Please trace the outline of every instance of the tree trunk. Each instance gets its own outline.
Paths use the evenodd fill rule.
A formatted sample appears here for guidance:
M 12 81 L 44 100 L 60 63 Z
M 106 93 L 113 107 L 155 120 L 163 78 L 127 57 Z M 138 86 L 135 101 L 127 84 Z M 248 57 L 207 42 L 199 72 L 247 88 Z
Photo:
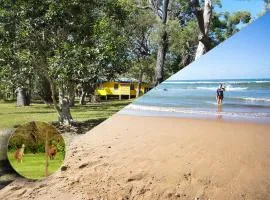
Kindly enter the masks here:
M 64 97 L 62 100 L 62 104 L 60 104 L 60 112 L 61 110 L 59 117 L 59 122 L 60 122 L 66 125 L 70 125 L 73 120 L 72 116 L 71 116 L 69 103 L 68 99 Z
M 137 98 L 141 95 L 141 91 L 142 79 L 143 74 L 142 70 L 140 70 L 139 75 L 138 90 L 137 88 L 136 94 L 136 98 Z
M 31 102 L 31 90 L 28 90 L 26 93 L 26 106 L 29 106 Z
M 70 110 L 68 99 L 65 98 L 64 89 L 63 85 L 61 83 L 58 87 L 59 91 L 58 93 L 59 97 L 59 105 L 56 99 L 57 93 L 57 89 L 56 84 L 53 78 L 49 75 L 47 70 L 46 69 L 46 68 L 48 65 L 47 61 L 45 56 L 41 56 L 40 60 L 43 62 L 39 63 L 38 62 L 37 68 L 48 81 L 49 82 L 52 95 L 51 96 L 55 110 L 57 111 L 58 117 L 58 121 L 63 124 L 68 125 L 70 125 L 73 120 L 71 115 Z
M 197 20 L 199 26 L 199 30 L 200 32 L 198 37 L 199 43 L 196 51 L 195 60 L 197 59 L 211 49 L 211 41 L 208 35 L 211 21 L 212 13 L 212 1 L 210 0 L 205 0 L 204 3 L 204 8 L 202 9 L 199 5 L 199 0 L 191 0 L 191 2 L 194 8 L 194 10 Z
M 96 103 L 100 101 L 99 97 L 95 95 L 96 84 L 94 83 L 93 83 L 89 85 L 88 89 L 88 93 L 90 96 L 91 97 L 90 100 L 91 103 Z
M 167 50 L 167 33 L 165 30 L 162 37 L 162 40 L 160 44 L 159 44 L 157 56 L 157 60 L 155 72 L 155 85 L 157 85 L 161 83 L 163 81 L 164 77 L 164 68 L 165 58 Z
M 17 106 L 29 106 L 30 104 L 30 96 L 26 91 L 24 88 L 18 87 L 15 92 L 17 93 Z
M 80 105 L 85 105 L 86 103 L 85 99 L 87 94 L 88 94 L 89 86 L 90 85 L 86 83 L 82 83 L 81 93 L 80 100 Z
M 163 0 L 163 4 L 162 9 L 163 12 L 161 20 L 162 26 L 162 28 L 160 40 L 158 48 L 157 59 L 155 73 L 155 83 L 153 84 L 157 85 L 161 83 L 163 81 L 164 77 L 164 69 L 165 57 L 167 52 L 168 44 L 168 34 L 166 30 L 167 19 L 168 15 L 168 10 L 169 0 Z
M 45 77 L 41 76 L 38 82 L 38 90 L 37 92 L 42 101 L 46 104 L 49 105 L 53 103 L 52 96 L 52 92 L 50 87 L 50 83 L 49 82 Z
M 65 94 L 64 90 L 63 85 L 60 85 L 58 90 L 59 102 L 59 107 L 62 103 L 63 105 L 63 100 L 65 96 Z
M 58 115 L 58 121 L 66 125 L 70 125 L 73 120 L 70 111 L 70 109 L 68 100 L 64 97 L 64 93 L 63 88 L 61 85 L 59 88 L 59 104 L 57 103 L 56 96 L 57 91 L 56 90 L 56 86 L 53 80 L 47 75 L 46 77 L 48 80 L 49 81 L 52 93 L 52 98 L 55 110 L 57 111 Z
M 67 125 L 71 124 L 72 119 L 73 121 L 70 111 L 70 104 L 69 99 L 65 97 L 65 92 L 63 87 L 62 84 L 59 88 L 59 106 L 60 110 L 58 111 L 60 111 L 59 116 L 59 122 L 60 122 Z
M 91 93 L 90 102 L 92 103 L 96 103 L 100 102 L 100 100 L 99 96 L 92 94 Z
M 16 92 L 16 87 L 14 86 L 12 86 L 12 100 L 15 100 L 17 95 Z
M 70 83 L 67 88 L 67 93 L 69 101 L 69 105 L 70 107 L 74 107 L 75 105 L 75 99 L 76 85 L 74 83 Z
M 80 97 L 80 105 L 85 105 L 86 103 L 85 99 L 87 92 L 86 91 L 82 89 L 82 93 Z

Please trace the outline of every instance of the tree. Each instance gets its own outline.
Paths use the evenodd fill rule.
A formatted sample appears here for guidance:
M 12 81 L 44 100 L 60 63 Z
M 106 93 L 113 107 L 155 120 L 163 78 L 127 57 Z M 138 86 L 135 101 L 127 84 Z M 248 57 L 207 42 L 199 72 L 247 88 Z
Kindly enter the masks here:
M 152 81 L 158 85 L 162 80 L 183 68 L 195 59 L 232 35 L 239 30 L 239 25 L 249 23 L 251 17 L 249 13 L 244 11 L 233 13 L 224 12 L 215 13 L 215 5 L 221 5 L 219 0 L 212 1 L 208 0 L 203 1 L 195 0 L 191 1 L 181 0 L 135 0 L 131 1 L 121 0 L 114 1 L 110 0 L 90 1 L 78 0 L 72 2 L 63 0 L 53 1 L 46 0 L 42 1 L 28 0 L 14 1 L 4 0 L 0 2 L 1 7 L 0 18 L 0 64 L 1 88 L 17 90 L 22 103 L 25 104 L 33 92 L 38 94 L 44 102 L 53 104 L 59 116 L 59 121 L 71 123 L 72 119 L 69 107 L 74 105 L 74 97 L 75 89 L 79 88 L 82 92 L 80 103 L 85 104 L 85 95 L 94 95 L 95 89 L 100 81 L 111 80 L 123 74 L 139 79 L 139 85 L 144 80 Z
M 169 0 L 163 0 L 162 5 L 161 4 L 162 9 L 160 10 L 158 3 L 156 6 L 157 13 L 161 12 L 158 14 L 160 17 L 161 21 L 160 40 L 158 44 L 157 60 L 156 64 L 155 75 L 155 85 L 157 85 L 161 83 L 163 81 L 164 77 L 164 66 L 165 58 L 168 48 L 168 34 L 166 28 L 167 21 L 168 15 L 168 10 Z
M 16 89 L 17 99 L 17 105 L 22 106 L 29 105 L 31 97 L 31 86 L 33 75 L 33 69 L 30 67 L 28 67 L 30 55 L 28 51 L 21 48 L 24 44 L 25 32 L 21 31 L 19 24 L 23 14 L 15 3 L 11 1 L 1 1 L 0 6 L 0 43 L 1 61 L 0 59 L 1 67 L 0 71 L 1 77 L 1 81 L 5 83 L 3 84 L 10 85 Z
M 38 2 L 33 0 L 31 1 L 16 1 L 11 3 L 8 1 L 3 2 L 1 7 L 6 15 L 3 23 L 4 34 L 8 29 L 9 36 L 7 41 L 1 38 L 1 43 L 6 44 L 8 51 L 15 50 L 10 46 L 16 44 L 19 52 L 28 53 L 26 71 L 33 69 L 35 73 L 45 78 L 50 85 L 52 100 L 54 107 L 58 113 L 60 122 L 69 124 L 72 122 L 72 118 L 69 107 L 73 95 L 70 88 L 79 83 L 96 84 L 99 77 L 112 77 L 121 72 L 125 69 L 128 63 L 128 55 L 125 53 L 126 45 L 125 37 L 121 35 L 125 19 L 128 15 L 124 1 L 109 1 L 87 2 L 80 0 L 73 2 L 69 2 L 62 0 L 56 2 L 52 1 L 46 1 Z M 25 65 L 14 64 L 11 67 L 10 62 L 14 54 L 10 53 L 6 60 L 5 69 L 11 75 L 13 70 L 17 69 L 21 71 Z M 11 21 L 6 19 L 15 12 L 19 17 L 13 17 Z M 18 64 L 25 60 L 20 56 L 16 56 Z M 12 28 L 16 27 L 17 32 L 9 28 L 10 21 L 14 24 Z M 56 97 L 59 92 L 59 104 Z M 102 28 L 107 27 L 105 33 Z M 21 78 L 26 78 L 21 75 L 17 75 Z
M 154 67 L 152 63 L 154 63 L 154 53 L 153 55 L 154 48 L 152 39 L 153 35 L 153 30 L 157 22 L 156 17 L 152 13 L 145 9 L 140 8 L 141 5 L 137 2 L 134 6 L 133 13 L 129 19 L 128 18 L 129 23 L 125 27 L 128 37 L 129 43 L 129 53 L 132 58 L 132 62 L 128 72 L 125 76 L 132 78 L 138 79 L 138 87 L 136 91 L 136 97 L 139 97 L 141 94 L 141 85 L 143 81 L 153 82 L 154 71 Z
M 44 75 L 36 75 L 35 79 L 34 87 L 35 85 L 35 92 L 39 97 L 45 104 L 49 105 L 53 104 L 51 88 L 50 89 L 50 84 L 46 78 L 45 79 Z
M 222 42 L 233 35 L 234 34 L 239 31 L 239 29 L 238 25 L 241 24 L 247 24 L 249 23 L 251 19 L 251 15 L 249 12 L 245 11 L 236 11 L 238 12 L 231 13 L 227 12 L 221 13 L 215 13 L 214 11 L 213 15 L 212 24 L 210 30 L 212 37 L 211 39 L 213 43 L 213 46 L 215 46 L 221 42 Z
M 202 8 L 200 4 L 199 0 L 191 0 L 191 5 L 192 3 L 194 13 L 197 19 L 199 29 L 199 33 L 198 38 L 199 42 L 196 53 L 195 60 L 199 58 L 202 55 L 211 49 L 211 41 L 208 35 L 209 33 L 210 26 L 212 14 L 213 7 L 212 5 L 212 1 L 210 0 L 205 0 L 204 3 L 204 7 Z

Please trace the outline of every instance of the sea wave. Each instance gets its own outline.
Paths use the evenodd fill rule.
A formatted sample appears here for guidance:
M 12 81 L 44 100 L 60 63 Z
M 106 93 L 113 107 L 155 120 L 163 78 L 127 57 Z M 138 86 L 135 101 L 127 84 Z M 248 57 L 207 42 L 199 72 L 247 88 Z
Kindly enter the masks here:
M 211 81 L 198 81 L 194 82 L 184 81 L 164 81 L 163 84 L 210 84 L 215 83 L 219 84 L 221 82 Z
M 245 97 L 240 99 L 243 99 L 241 100 L 250 101 L 255 101 L 266 102 L 270 102 L 270 99 L 268 98 L 257 98 Z
M 270 83 L 270 81 L 255 81 L 255 83 Z
M 253 113 L 247 112 L 223 112 L 225 111 L 219 112 L 211 111 L 199 110 L 183 108 L 175 107 L 169 107 L 151 106 L 147 106 L 141 105 L 131 104 L 127 106 L 121 111 L 119 112 L 128 112 L 129 110 L 136 111 L 147 111 L 152 112 L 150 111 L 160 112 L 173 113 L 184 114 L 188 114 L 210 116 L 220 116 L 220 115 L 224 116 L 242 118 L 257 118 L 270 117 L 270 115 L 269 113 L 265 113 L 251 112 Z
M 258 81 L 257 79 L 257 81 L 253 80 L 246 80 L 240 81 L 242 80 L 237 81 L 231 80 L 232 81 L 228 80 L 212 81 L 184 81 L 178 80 L 180 81 L 174 80 L 176 81 L 171 80 L 171 81 L 170 80 L 162 82 L 165 84 L 217 84 L 222 83 L 227 84 L 225 83 L 230 84 L 237 84 L 254 83 L 270 83 L 270 80 L 262 80 Z
M 248 87 L 234 87 L 228 86 L 224 89 L 227 91 L 240 91 L 248 89 Z M 217 87 L 196 87 L 196 89 L 201 90 L 209 90 L 213 91 L 217 90 Z
M 203 86 L 200 86 L 196 87 L 187 87 L 183 88 L 185 87 L 180 88 L 182 87 L 176 88 L 178 87 L 172 88 L 161 87 L 159 88 L 154 88 L 154 90 L 159 91 L 176 91 L 180 90 L 179 91 L 200 90 L 206 90 L 215 91 L 219 88 L 217 87 L 209 87 Z M 228 85 L 225 87 L 225 91 L 241 91 L 246 90 L 249 88 L 247 87 L 233 87 L 230 85 Z

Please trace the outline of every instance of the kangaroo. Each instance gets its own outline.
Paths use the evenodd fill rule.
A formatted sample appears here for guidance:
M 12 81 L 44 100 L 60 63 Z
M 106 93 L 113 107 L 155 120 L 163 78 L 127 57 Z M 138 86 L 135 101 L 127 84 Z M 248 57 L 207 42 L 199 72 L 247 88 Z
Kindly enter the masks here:
M 18 162 L 22 163 L 22 160 L 23 158 L 25 145 L 23 144 L 22 143 L 22 147 L 16 150 L 15 155 L 16 156 L 14 156 L 18 163 L 20 163 Z
M 52 160 L 53 160 L 57 153 L 57 149 L 55 148 L 53 144 L 51 144 L 48 149 L 48 155 L 51 161 Z

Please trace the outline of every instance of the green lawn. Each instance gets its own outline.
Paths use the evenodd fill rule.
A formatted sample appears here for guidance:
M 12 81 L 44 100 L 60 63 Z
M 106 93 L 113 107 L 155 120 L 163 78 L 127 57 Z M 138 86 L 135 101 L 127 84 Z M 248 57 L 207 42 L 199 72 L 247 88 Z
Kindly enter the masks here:
M 49 122 L 53 121 L 57 121 L 57 116 L 56 112 L 52 106 L 48 106 L 44 104 L 39 104 L 35 103 L 25 107 L 16 107 L 16 105 L 13 101 L 13 103 L 0 103 L 0 128 L 9 128 L 15 125 L 21 124 L 35 120 L 40 121 Z M 77 105 L 70 110 L 74 120 L 79 121 L 84 121 L 94 119 L 103 119 L 109 117 L 118 111 L 131 102 L 131 100 L 113 100 L 94 104 L 90 104 L 82 106 L 81 105 Z
M 45 157 L 44 153 L 30 154 L 25 154 L 23 158 L 23 162 L 22 163 L 18 163 L 14 158 L 14 152 L 9 152 L 8 154 L 8 158 L 12 166 L 18 173 L 24 177 L 31 179 L 37 179 L 44 178 L 45 176 Z M 49 175 L 57 171 L 62 164 L 64 157 L 61 153 L 58 153 L 54 159 L 55 160 L 49 160 L 49 168 L 48 166 Z

